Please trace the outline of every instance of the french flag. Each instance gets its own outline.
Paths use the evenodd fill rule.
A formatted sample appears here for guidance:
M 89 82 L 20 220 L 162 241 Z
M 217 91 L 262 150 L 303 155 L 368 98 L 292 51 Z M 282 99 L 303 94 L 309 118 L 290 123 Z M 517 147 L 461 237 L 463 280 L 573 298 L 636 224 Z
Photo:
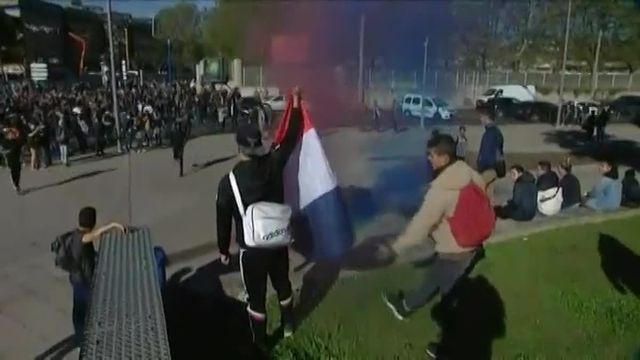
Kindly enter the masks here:
M 302 110 L 304 131 L 296 149 L 289 159 L 285 168 L 284 181 L 285 201 L 294 209 L 293 228 L 295 242 L 293 246 L 310 260 L 324 260 L 339 259 L 349 251 L 353 243 L 353 232 L 344 201 L 334 173 L 327 159 L 318 134 L 314 126 L 306 105 L 303 101 L 301 105 Z M 277 145 L 282 141 L 289 125 L 292 106 L 291 97 L 278 127 L 273 141 Z

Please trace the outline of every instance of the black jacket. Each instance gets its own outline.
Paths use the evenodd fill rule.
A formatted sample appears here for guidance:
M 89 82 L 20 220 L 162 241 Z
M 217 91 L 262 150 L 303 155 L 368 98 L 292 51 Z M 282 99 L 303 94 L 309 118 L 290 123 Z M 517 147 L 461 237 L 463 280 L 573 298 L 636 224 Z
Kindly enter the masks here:
M 549 171 L 539 176 L 536 183 L 538 191 L 545 191 L 559 186 L 559 179 L 556 173 L 552 171 Z
M 562 209 L 566 209 L 575 205 L 580 204 L 582 195 L 580 182 L 576 176 L 568 172 L 560 181 L 560 186 L 562 190 L 563 200 Z
M 535 217 L 537 210 L 537 189 L 534 176 L 530 173 L 525 171 L 516 181 L 513 188 L 513 195 L 507 206 L 510 208 L 510 217 L 515 220 L 522 221 L 527 221 L 532 219 Z
M 622 205 L 629 207 L 637 207 L 640 203 L 640 185 L 638 181 L 635 176 L 631 176 L 625 175 L 622 181 Z
M 286 163 L 293 152 L 300 138 L 300 133 L 302 129 L 302 114 L 300 109 L 293 109 L 287 131 L 283 140 L 279 146 L 266 155 L 258 157 L 253 157 L 246 161 L 242 161 L 235 165 L 233 170 L 245 208 L 254 203 L 262 201 L 284 203 L 283 174 Z M 219 183 L 216 205 L 217 213 L 217 233 L 219 250 L 221 254 L 228 255 L 231 237 L 231 224 L 233 219 L 236 225 L 236 241 L 241 248 L 246 248 L 243 235 L 242 218 L 235 201 L 228 174 L 222 178 Z

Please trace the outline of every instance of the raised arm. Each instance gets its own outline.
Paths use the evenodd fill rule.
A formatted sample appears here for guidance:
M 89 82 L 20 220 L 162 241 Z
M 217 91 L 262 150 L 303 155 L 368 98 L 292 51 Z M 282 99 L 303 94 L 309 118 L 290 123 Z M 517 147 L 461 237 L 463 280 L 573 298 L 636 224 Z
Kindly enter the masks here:
M 117 229 L 126 234 L 126 228 L 121 224 L 115 222 L 108 225 L 101 227 L 83 235 L 82 240 L 83 243 L 88 243 L 90 242 L 97 243 L 103 233 L 107 232 L 113 229 Z
M 303 113 L 301 100 L 299 94 L 294 95 L 288 127 L 282 141 L 272 154 L 276 160 L 279 167 L 284 168 L 289 158 L 295 149 L 301 138 L 301 131 L 303 127 Z

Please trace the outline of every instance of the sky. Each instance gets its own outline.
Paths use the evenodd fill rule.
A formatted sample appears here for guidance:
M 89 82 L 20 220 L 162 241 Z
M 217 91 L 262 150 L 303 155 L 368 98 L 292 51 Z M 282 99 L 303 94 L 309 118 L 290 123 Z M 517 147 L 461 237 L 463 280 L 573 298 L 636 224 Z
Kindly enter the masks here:
M 178 2 L 178 0 L 112 0 L 112 7 L 113 11 L 133 14 L 134 17 L 149 18 L 153 17 L 160 9 L 170 6 Z M 201 8 L 211 8 L 216 0 L 189 0 L 189 2 L 195 3 Z M 107 0 L 83 0 L 82 3 L 86 6 L 99 6 L 106 8 Z M 49 2 L 55 3 L 64 6 L 70 4 L 70 0 L 46 0 Z

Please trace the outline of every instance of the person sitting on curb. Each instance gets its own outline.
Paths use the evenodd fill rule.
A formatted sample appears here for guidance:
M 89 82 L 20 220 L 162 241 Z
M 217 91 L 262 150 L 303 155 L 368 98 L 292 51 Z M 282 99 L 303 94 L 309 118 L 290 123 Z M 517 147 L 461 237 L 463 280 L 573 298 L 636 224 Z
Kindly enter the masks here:
M 622 181 L 622 206 L 630 208 L 635 208 L 640 207 L 640 185 L 638 181 L 635 176 L 635 169 L 628 169 L 625 173 L 625 175 Z
M 540 161 L 538 164 L 538 178 L 536 183 L 538 191 L 537 196 L 537 206 L 540 213 L 546 216 L 553 216 L 560 212 L 563 201 L 563 196 L 559 181 L 558 175 L 552 171 L 550 161 Z
M 557 171 L 560 177 L 560 187 L 562 191 L 562 195 L 563 199 L 562 204 L 562 210 L 565 210 L 579 207 L 582 195 L 581 190 L 581 185 L 579 180 L 572 172 L 572 166 L 570 158 L 566 158 L 562 163 L 558 165 Z
M 618 180 L 619 176 L 617 165 L 612 159 L 605 159 L 600 162 L 599 170 L 602 176 L 599 182 L 593 187 L 592 191 L 586 194 L 584 205 L 589 208 L 597 211 L 614 210 L 618 209 L 620 207 L 622 199 L 622 188 L 621 184 Z
M 513 165 L 510 169 L 510 174 L 514 182 L 512 199 L 502 206 L 495 207 L 496 216 L 502 219 L 512 219 L 518 221 L 530 221 L 535 217 L 537 209 L 537 190 L 534 176 L 520 165 Z

